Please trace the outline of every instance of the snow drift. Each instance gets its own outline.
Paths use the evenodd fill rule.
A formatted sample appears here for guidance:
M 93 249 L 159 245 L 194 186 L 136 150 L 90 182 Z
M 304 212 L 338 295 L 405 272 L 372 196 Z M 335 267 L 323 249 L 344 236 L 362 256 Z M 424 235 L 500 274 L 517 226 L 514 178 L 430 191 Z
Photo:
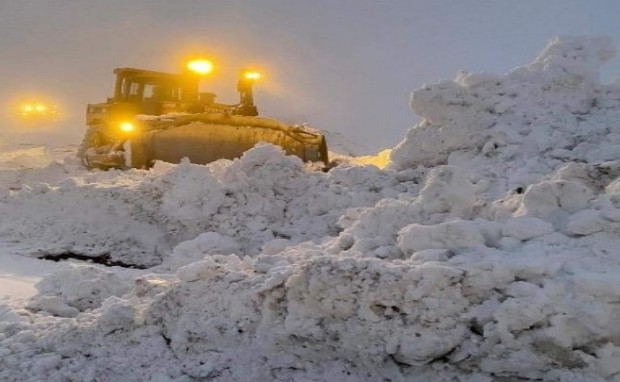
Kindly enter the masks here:
M 345 381 L 482 381 L 523 379 L 574 381 L 617 380 L 620 376 L 620 282 L 617 275 L 620 270 L 620 84 L 600 85 L 599 67 L 615 54 L 609 39 L 555 38 L 534 62 L 503 75 L 459 73 L 458 78 L 414 90 L 411 108 L 424 118 L 392 152 L 389 168 L 341 166 L 326 174 L 313 172 L 272 146 L 258 146 L 236 161 L 222 161 L 205 166 L 160 164 L 150 171 L 87 173 L 66 163 L 49 166 L 48 172 L 66 171 L 57 180 L 2 188 L 0 192 L 0 213 L 17 218 L 0 222 L 0 239 L 18 242 L 23 252 L 105 254 L 129 263 L 153 267 L 127 285 L 108 272 L 74 268 L 42 281 L 27 310 L 2 308 L 9 319 L 0 322 L 0 380 L 248 381 L 334 380 Z M 73 294 L 73 285 L 85 285 L 85 273 L 98 281 Z

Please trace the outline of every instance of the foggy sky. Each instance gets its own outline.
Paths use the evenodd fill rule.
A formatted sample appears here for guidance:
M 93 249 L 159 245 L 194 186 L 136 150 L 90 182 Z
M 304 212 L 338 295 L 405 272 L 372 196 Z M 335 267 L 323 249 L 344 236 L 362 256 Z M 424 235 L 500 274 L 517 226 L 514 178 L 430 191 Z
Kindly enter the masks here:
M 459 69 L 505 73 L 512 67 L 530 62 L 554 35 L 609 35 L 620 45 L 619 1 L 613 0 L 469 0 L 245 0 L 14 0 L 0 0 L 0 114 L 6 113 L 9 100 L 19 95 L 42 94 L 58 99 L 63 108 L 67 129 L 82 130 L 86 102 L 101 102 L 111 93 L 113 81 L 112 68 L 126 66 L 176 72 L 187 54 L 208 54 L 219 66 L 202 89 L 217 92 L 221 102 L 236 102 L 235 75 L 244 66 L 258 67 L 265 72 L 265 80 L 256 87 L 257 103 L 263 114 L 294 122 L 307 122 L 314 127 L 343 134 L 352 142 L 374 151 L 396 144 L 417 120 L 408 107 L 411 89 L 442 79 L 453 79 Z M 605 71 L 605 80 L 620 72 L 620 65 L 617 58 Z

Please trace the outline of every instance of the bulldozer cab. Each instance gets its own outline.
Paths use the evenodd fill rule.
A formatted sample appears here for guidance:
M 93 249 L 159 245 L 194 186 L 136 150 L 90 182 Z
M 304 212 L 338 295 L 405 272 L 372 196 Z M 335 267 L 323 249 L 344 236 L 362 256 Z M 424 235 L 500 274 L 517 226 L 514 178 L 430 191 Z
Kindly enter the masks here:
M 113 100 L 118 101 L 130 101 L 137 102 L 153 100 L 161 101 L 188 102 L 196 99 L 198 92 L 198 79 L 191 76 L 129 68 L 118 68 L 113 72 L 117 75 Z
M 113 96 L 108 98 L 107 102 L 96 104 L 88 104 L 86 115 L 87 125 L 91 126 L 104 124 L 111 120 L 121 119 L 140 114 L 157 116 L 171 113 L 186 112 L 198 101 L 199 78 L 191 75 L 176 74 L 131 68 L 118 68 L 114 70 L 116 78 Z
M 115 70 L 116 80 L 114 95 L 110 101 L 117 103 L 127 103 L 135 105 L 136 113 L 152 115 L 159 115 L 174 112 L 183 111 L 190 103 L 198 101 L 198 78 L 188 75 L 183 75 L 129 68 L 120 68 Z

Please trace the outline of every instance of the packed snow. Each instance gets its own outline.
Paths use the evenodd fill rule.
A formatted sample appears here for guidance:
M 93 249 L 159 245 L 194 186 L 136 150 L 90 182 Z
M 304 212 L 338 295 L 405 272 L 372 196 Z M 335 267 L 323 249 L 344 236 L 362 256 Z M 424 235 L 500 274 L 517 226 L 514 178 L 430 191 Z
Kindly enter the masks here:
M 150 170 L 87 172 L 70 155 L 60 161 L 44 147 L 0 153 L 0 264 L 13 261 L 19 255 L 28 261 L 56 264 L 57 272 L 38 280 L 35 292 L 12 295 L 0 300 L 0 381 L 427 381 L 620 381 L 620 83 L 600 84 L 598 71 L 616 52 L 609 38 L 561 38 L 552 40 L 535 61 L 503 75 L 460 72 L 454 80 L 423 86 L 412 93 L 411 107 L 422 119 L 394 149 L 369 158 L 345 160 L 327 173 L 316 171 L 272 145 L 259 145 L 234 161 L 223 160 L 207 165 L 158 163 Z M 12 278 L 10 272 L 0 271 L 0 284 Z M 51 261 L 73 257 L 72 263 Z

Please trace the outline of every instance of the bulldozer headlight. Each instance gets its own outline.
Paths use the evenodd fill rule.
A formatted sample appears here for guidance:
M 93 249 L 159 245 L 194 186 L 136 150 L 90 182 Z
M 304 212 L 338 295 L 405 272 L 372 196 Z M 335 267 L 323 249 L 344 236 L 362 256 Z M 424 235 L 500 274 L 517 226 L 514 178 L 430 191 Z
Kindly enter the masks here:
M 253 71 L 247 71 L 243 73 L 243 77 L 247 80 L 255 81 L 261 78 L 261 74 L 259 72 Z
M 125 133 L 131 133 L 135 131 L 136 127 L 135 127 L 134 123 L 128 122 L 121 122 L 119 126 L 120 130 Z
M 192 60 L 188 62 L 186 66 L 188 70 L 195 73 L 200 75 L 204 75 L 208 74 L 213 71 L 214 66 L 213 65 L 210 61 L 202 59 L 197 59 L 199 60 Z

